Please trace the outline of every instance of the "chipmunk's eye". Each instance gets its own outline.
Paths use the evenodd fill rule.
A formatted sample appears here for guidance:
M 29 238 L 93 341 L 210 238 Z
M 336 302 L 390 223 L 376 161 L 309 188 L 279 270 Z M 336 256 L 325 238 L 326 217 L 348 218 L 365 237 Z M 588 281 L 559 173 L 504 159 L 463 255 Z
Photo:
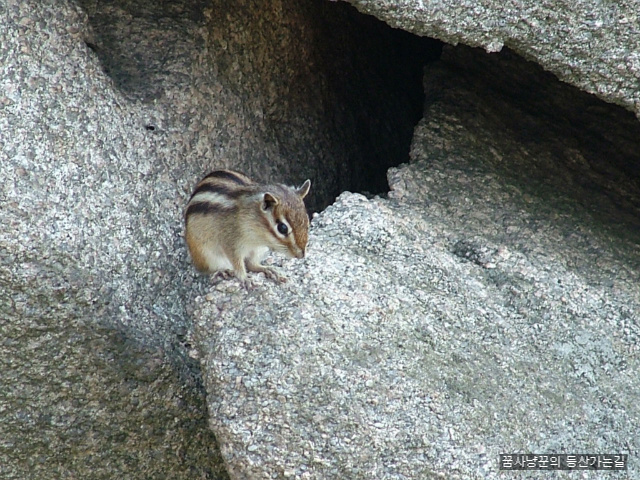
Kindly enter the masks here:
M 289 231 L 287 225 L 281 222 L 278 222 L 277 225 L 277 229 L 279 233 L 283 235 L 287 235 Z

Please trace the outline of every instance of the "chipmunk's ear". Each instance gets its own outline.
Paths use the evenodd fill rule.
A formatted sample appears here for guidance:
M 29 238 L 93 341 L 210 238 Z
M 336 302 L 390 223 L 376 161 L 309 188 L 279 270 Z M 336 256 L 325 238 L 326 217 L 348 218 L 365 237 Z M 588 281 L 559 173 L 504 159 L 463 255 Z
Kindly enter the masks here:
M 300 188 L 297 189 L 296 192 L 301 198 L 305 198 L 308 193 L 310 189 L 311 183 L 309 179 L 307 179 Z
M 268 192 L 263 194 L 262 209 L 265 211 L 271 209 L 279 203 L 279 201 L 275 196 Z

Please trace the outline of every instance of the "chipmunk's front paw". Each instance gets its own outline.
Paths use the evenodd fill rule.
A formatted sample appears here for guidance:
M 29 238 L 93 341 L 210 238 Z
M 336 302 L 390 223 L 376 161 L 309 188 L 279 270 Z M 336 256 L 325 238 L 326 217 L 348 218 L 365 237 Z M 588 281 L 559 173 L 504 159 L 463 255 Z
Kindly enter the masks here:
M 219 283 L 220 281 L 227 280 L 234 277 L 235 276 L 233 271 L 231 270 L 218 270 L 211 276 L 211 280 L 216 283 Z
M 284 283 L 287 282 L 287 278 L 275 269 L 269 267 L 265 267 L 263 271 L 264 275 L 268 278 L 280 283 Z

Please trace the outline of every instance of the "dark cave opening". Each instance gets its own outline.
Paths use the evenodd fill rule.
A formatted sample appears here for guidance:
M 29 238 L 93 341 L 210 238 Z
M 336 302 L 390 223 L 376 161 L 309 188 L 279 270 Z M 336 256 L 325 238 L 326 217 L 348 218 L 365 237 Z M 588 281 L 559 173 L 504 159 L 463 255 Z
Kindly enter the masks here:
M 347 3 L 322 0 L 285 1 L 281 12 L 269 2 L 228 4 L 219 0 L 174 2 L 78 0 L 89 16 L 94 38 L 86 39 L 88 47 L 99 59 L 104 70 L 125 97 L 143 104 L 167 102 L 171 90 L 186 90 L 192 81 L 183 74 L 198 62 L 209 61 L 213 81 L 242 98 L 246 120 L 277 155 L 291 162 L 285 171 L 273 175 L 315 179 L 311 209 L 317 210 L 331 203 L 338 194 L 345 190 L 382 195 L 388 191 L 387 168 L 407 162 L 414 127 L 424 113 L 423 67 L 440 57 L 442 42 L 392 28 L 376 18 L 363 14 Z M 258 162 L 271 162 L 271 153 L 246 152 Z M 160 134 L 163 127 L 154 124 L 154 134 Z
M 409 161 L 409 153 L 414 127 L 423 116 L 425 96 L 423 84 L 424 66 L 440 57 L 442 50 L 442 42 L 429 38 L 420 37 L 400 29 L 396 29 L 377 19 L 359 12 L 349 4 L 339 2 L 327 4 L 325 17 L 332 18 L 323 22 L 321 36 L 323 45 L 318 47 L 328 66 L 327 74 L 337 105 L 344 105 L 345 109 L 337 109 L 336 115 L 344 115 L 344 124 L 351 124 L 354 138 L 342 138 L 340 143 L 349 156 L 348 185 L 342 185 L 338 193 L 345 190 L 371 194 L 385 194 L 389 189 L 386 175 L 389 168 Z M 332 54 L 336 46 L 348 41 L 354 47 L 347 64 L 342 64 Z M 343 31 L 337 30 L 333 24 L 335 15 L 343 17 L 343 24 L 353 26 Z
M 173 92 L 194 88 L 193 66 L 206 62 L 208 70 L 197 79 L 195 89 L 204 83 L 217 85 L 211 90 L 233 93 L 241 105 L 235 113 L 257 139 L 238 140 L 247 145 L 234 156 L 222 157 L 226 165 L 246 167 L 259 178 L 276 178 L 299 182 L 311 177 L 314 184 L 308 208 L 313 211 L 326 207 L 344 190 L 380 195 L 388 192 L 387 169 L 408 162 L 414 127 L 424 115 L 424 107 L 448 87 L 464 84 L 482 94 L 520 107 L 525 114 L 504 120 L 526 144 L 536 134 L 524 124 L 516 127 L 527 115 L 542 116 L 552 128 L 563 128 L 597 170 L 597 162 L 615 163 L 633 179 L 638 175 L 636 148 L 640 125 L 631 113 L 568 85 L 507 49 L 494 55 L 466 47 L 448 47 L 450 74 L 445 78 L 429 77 L 429 65 L 442 58 L 443 43 L 393 28 L 371 16 L 360 13 L 348 3 L 320 0 L 232 3 L 215 0 L 152 1 L 148 0 L 78 0 L 88 15 L 94 36 L 86 39 L 87 49 L 98 57 L 104 69 L 124 96 L 142 104 L 163 104 L 170 111 Z M 222 122 L 220 136 L 211 138 L 212 144 L 223 145 L 244 132 L 227 128 Z M 161 139 L 163 123 L 144 118 L 140 126 Z M 202 106 L 202 110 L 228 107 L 224 103 Z M 216 167 L 216 157 L 208 162 Z

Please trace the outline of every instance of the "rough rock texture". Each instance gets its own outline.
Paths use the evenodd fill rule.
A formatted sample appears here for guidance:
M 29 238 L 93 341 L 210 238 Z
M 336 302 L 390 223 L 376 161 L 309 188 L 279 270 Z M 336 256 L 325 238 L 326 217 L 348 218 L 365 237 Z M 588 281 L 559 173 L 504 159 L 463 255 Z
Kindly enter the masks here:
M 461 43 L 485 48 L 488 52 L 496 52 L 507 46 L 526 58 L 533 60 L 565 81 L 608 101 L 622 105 L 640 115 L 640 9 L 637 0 L 608 1 L 560 0 L 553 1 L 523 0 L 500 1 L 484 0 L 347 0 L 363 12 L 374 15 L 395 27 L 454 44 Z
M 149 115 L 144 124 L 154 128 L 154 135 L 164 137 L 175 128 L 179 134 L 189 133 L 184 154 L 197 175 L 212 166 L 231 165 L 258 179 L 301 182 L 308 178 L 316 179 L 308 203 L 313 210 L 326 206 L 342 190 L 369 188 L 377 192 L 387 191 L 386 169 L 406 159 L 414 127 L 422 113 L 422 68 L 425 62 L 440 55 L 440 41 L 422 39 L 401 30 L 393 30 L 381 21 L 358 13 L 352 6 L 317 0 L 298 2 L 292 0 L 239 2 L 231 3 L 221 0 L 168 2 L 125 0 L 110 2 L 79 0 L 89 14 L 93 32 L 89 40 L 105 69 L 126 97 L 160 106 L 162 115 Z
M 516 62 L 504 69 L 470 51 L 445 56 L 445 66 L 427 69 L 428 110 L 414 141 L 414 166 L 391 172 L 392 199 L 375 201 L 348 194 L 316 221 L 307 261 L 285 263 L 292 280 L 286 287 L 266 283 L 247 293 L 230 281 L 213 289 L 189 267 L 182 237 L 181 213 L 195 180 L 212 167 L 234 167 L 262 179 L 314 180 L 312 208 L 326 205 L 343 188 L 381 189 L 386 167 L 406 156 L 414 122 L 422 115 L 422 64 L 438 52 L 437 45 L 357 14 L 349 5 L 318 0 L 300 1 L 3 0 L 0 9 L 0 478 L 97 478 L 228 478 L 273 476 L 309 478 L 425 478 L 440 473 L 468 478 L 495 476 L 495 454 L 512 450 L 621 450 L 632 454 L 632 476 L 638 476 L 638 164 L 638 124 L 632 116 L 567 90 L 555 101 L 545 101 L 550 78 L 539 75 L 515 89 L 527 69 Z M 628 3 L 615 10 L 630 21 L 605 23 L 587 58 L 568 34 L 549 44 L 559 52 L 555 72 L 573 70 L 570 81 L 631 107 L 637 93 L 629 75 L 638 71 L 633 40 L 620 37 L 635 27 Z M 538 14 L 565 11 L 559 2 L 553 11 L 544 3 L 529 18 L 541 26 Z M 545 43 L 533 33 L 527 41 L 533 51 Z M 602 81 L 581 67 L 599 64 Z M 567 103 L 582 102 L 584 112 L 568 112 Z M 589 23 L 574 22 L 567 33 L 575 33 Z M 195 359 L 201 356 L 207 391 Z M 622 66 L 617 77 L 610 76 L 615 61 Z M 222 442 L 224 464 L 213 434 Z M 612 37 L 625 53 L 612 49 Z
M 194 182 L 212 167 L 235 167 L 263 179 L 277 178 L 293 183 L 313 177 L 315 206 L 326 204 L 369 159 L 371 147 L 359 149 L 391 122 L 400 127 L 384 158 L 407 148 L 411 134 L 411 119 L 420 114 L 414 99 L 422 57 L 403 58 L 397 54 L 398 44 L 424 43 L 341 4 L 333 24 L 326 12 L 322 28 L 335 31 L 337 59 L 349 88 L 327 84 L 313 105 L 325 113 L 325 118 L 296 119 L 295 129 L 278 130 L 265 106 L 292 101 L 286 112 L 300 107 L 300 94 L 287 94 L 291 87 L 309 91 L 308 79 L 279 78 L 277 51 L 291 59 L 307 49 L 312 58 L 320 39 L 307 39 L 292 28 L 277 29 L 291 15 L 296 26 L 312 27 L 320 2 L 252 3 L 252 19 L 262 14 L 273 22 L 270 37 L 239 17 L 225 24 L 233 57 L 218 56 L 218 21 L 236 16 L 236 6 L 206 2 L 7 0 L 0 3 L 0 337 L 0 476 L 4 479 L 45 478 L 226 478 L 215 440 L 206 423 L 207 413 L 199 367 L 188 355 L 191 346 L 185 340 L 191 327 L 186 311 L 189 294 L 209 283 L 196 275 L 188 263 L 182 235 L 182 211 Z M 314 81 L 322 83 L 338 73 L 319 56 L 314 65 Z M 357 122 L 380 105 L 387 105 L 385 121 Z M 359 34 L 376 38 L 375 50 L 348 42 Z M 260 57 L 262 69 L 256 73 L 236 63 Z M 364 86 L 351 104 L 342 102 L 356 84 Z M 273 139 L 278 135 L 297 138 L 285 149 Z M 237 84 L 269 88 L 269 96 L 262 90 L 236 88 Z M 395 72 L 376 74 L 375 61 Z M 353 172 L 345 165 L 356 157 L 362 162 Z M 369 65 L 371 70 L 353 68 L 351 61 Z M 303 145 L 314 146 L 310 153 L 298 156 Z
M 180 220 L 184 193 L 178 188 L 188 180 L 177 175 L 190 169 L 173 162 L 177 155 L 186 156 L 189 132 L 176 128 L 154 133 L 144 127 L 168 110 L 154 105 L 134 107 L 119 94 L 84 41 L 89 36 L 86 15 L 70 2 L 5 2 L 1 7 L 0 50 L 0 170 L 3 181 L 0 187 L 0 364 L 0 477 L 9 479 L 44 478 L 226 478 L 214 437 L 207 431 L 204 394 L 195 364 L 181 360 L 178 335 L 187 331 L 181 296 L 188 287 L 179 277 L 184 270 Z
M 251 167 L 263 178 L 275 176 L 275 172 L 296 179 L 312 178 L 318 180 L 318 191 L 336 195 L 346 189 L 387 192 L 386 169 L 406 160 L 414 126 L 422 116 L 422 70 L 425 62 L 439 57 L 441 42 L 417 37 L 401 30 L 394 30 L 370 16 L 361 15 L 351 6 L 319 0 L 304 1 L 288 0 L 239 1 L 231 7 L 226 0 L 214 0 L 207 10 L 207 53 L 210 63 L 216 66 L 213 74 L 243 99 L 243 119 L 261 138 L 261 145 L 246 145 L 242 154 L 254 159 Z M 312 209 L 318 205 L 326 206 L 327 194 L 319 196 L 324 202 L 314 202 L 315 192 L 309 204 Z M 278 155 L 263 151 L 262 144 L 274 149 Z M 280 157 L 286 161 L 277 163 L 264 160 Z M 205 95 L 215 97 L 216 92 L 207 91 Z M 250 39 L 242 31 L 252 32 Z
M 612 478 L 640 478 L 640 385 L 637 373 L 640 368 L 640 188 L 627 174 L 605 161 L 623 157 L 632 165 L 640 147 L 634 115 L 617 107 L 607 106 L 558 82 L 549 87 L 540 69 L 514 58 L 487 56 L 478 63 L 494 81 L 491 91 L 473 68 L 465 72 L 470 52 L 446 49 L 442 63 L 428 70 L 425 81 L 429 92 L 425 117 L 415 130 L 411 165 L 389 171 L 390 197 L 370 199 L 347 192 L 314 220 L 307 259 L 283 262 L 290 281 L 284 287 L 256 276 L 257 288 L 247 291 L 234 282 L 222 282 L 196 301 L 196 343 L 200 351 L 212 425 L 233 478 L 369 479 L 502 478 L 497 465 L 499 453 L 629 453 L 629 472 L 606 474 Z M 539 85 L 537 107 L 512 99 L 512 77 L 500 71 L 519 72 L 524 85 Z M 573 108 L 557 111 L 567 98 L 574 98 Z M 520 478 L 540 478 L 541 472 L 517 473 Z M 573 119 L 581 117 L 589 129 L 577 129 Z M 620 133 L 610 131 L 615 120 Z

